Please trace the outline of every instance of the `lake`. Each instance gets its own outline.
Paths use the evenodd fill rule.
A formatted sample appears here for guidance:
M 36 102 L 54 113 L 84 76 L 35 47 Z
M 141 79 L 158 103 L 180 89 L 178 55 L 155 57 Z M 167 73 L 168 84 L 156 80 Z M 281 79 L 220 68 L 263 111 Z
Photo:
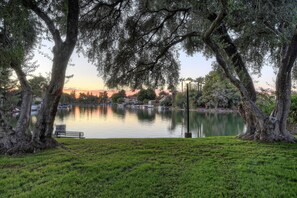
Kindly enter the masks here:
M 65 124 L 68 131 L 83 131 L 86 138 L 161 138 L 184 137 L 184 133 L 186 132 L 186 112 L 180 110 L 172 111 L 168 110 L 164 111 L 159 111 L 152 109 L 148 109 L 144 110 L 140 109 L 125 109 L 114 106 L 82 107 L 76 106 L 69 110 L 58 110 L 55 120 L 55 124 Z M 204 113 L 192 111 L 190 113 L 190 130 L 193 138 L 215 136 L 224 136 L 237 135 L 244 132 L 245 128 L 243 121 L 238 113 Z M 33 123 L 36 117 L 33 117 Z

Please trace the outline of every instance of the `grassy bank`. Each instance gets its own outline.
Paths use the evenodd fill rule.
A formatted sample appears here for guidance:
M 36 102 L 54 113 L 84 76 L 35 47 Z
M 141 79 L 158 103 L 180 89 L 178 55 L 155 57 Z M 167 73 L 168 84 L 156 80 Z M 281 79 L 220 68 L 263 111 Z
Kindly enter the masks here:
M 68 149 L 60 148 L 22 157 L 0 157 L 0 197 L 219 197 L 297 197 L 297 145 L 287 144 L 261 144 L 237 140 L 232 137 L 215 137 L 217 138 L 193 139 L 125 139 L 89 140 L 59 139 Z

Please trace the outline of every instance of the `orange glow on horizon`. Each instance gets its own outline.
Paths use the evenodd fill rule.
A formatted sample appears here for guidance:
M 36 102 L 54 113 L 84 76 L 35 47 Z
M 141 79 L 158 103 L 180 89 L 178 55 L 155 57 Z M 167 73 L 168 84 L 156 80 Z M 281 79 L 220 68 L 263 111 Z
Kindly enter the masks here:
M 75 91 L 76 96 L 74 97 L 78 98 L 80 93 L 82 93 L 87 94 L 87 93 L 91 94 L 95 96 L 99 96 L 102 92 L 106 91 L 108 95 L 108 97 L 110 97 L 115 93 L 119 92 L 121 90 L 81 90 L 68 88 L 64 88 L 66 89 L 63 89 L 63 93 L 65 93 L 69 94 L 74 91 Z M 127 97 L 128 96 L 131 96 L 136 94 L 140 91 L 138 90 L 132 91 L 126 90 L 125 89 Z M 155 91 L 158 96 L 161 91 L 157 89 Z M 165 92 L 169 93 L 168 91 Z
M 77 98 L 78 98 L 80 93 L 82 93 L 87 94 L 87 93 L 91 94 L 95 96 L 99 96 L 102 92 L 106 91 L 108 95 L 108 97 L 110 97 L 115 93 L 119 92 L 119 90 L 82 90 L 70 89 L 67 88 L 63 89 L 63 92 L 69 94 L 74 91 L 75 91 L 76 97 Z M 133 95 L 139 92 L 137 91 L 139 90 L 131 91 L 127 91 L 126 89 L 126 95 L 129 96 Z

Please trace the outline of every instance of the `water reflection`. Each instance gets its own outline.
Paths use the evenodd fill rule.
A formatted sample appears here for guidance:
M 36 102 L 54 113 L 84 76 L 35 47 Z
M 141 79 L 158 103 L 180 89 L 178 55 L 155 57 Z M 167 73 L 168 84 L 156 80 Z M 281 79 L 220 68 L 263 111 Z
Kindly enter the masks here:
M 55 122 L 57 124 L 66 124 L 68 129 L 84 131 L 86 136 L 90 138 L 118 138 L 159 137 L 183 137 L 186 129 L 185 119 L 186 115 L 184 111 L 159 111 L 152 109 L 128 109 L 105 106 L 100 106 L 98 107 L 75 107 L 70 110 L 66 110 L 58 111 Z M 236 135 L 244 131 L 244 123 L 238 114 L 234 113 L 219 114 L 211 113 L 190 112 L 190 131 L 194 137 L 222 136 L 229 135 Z

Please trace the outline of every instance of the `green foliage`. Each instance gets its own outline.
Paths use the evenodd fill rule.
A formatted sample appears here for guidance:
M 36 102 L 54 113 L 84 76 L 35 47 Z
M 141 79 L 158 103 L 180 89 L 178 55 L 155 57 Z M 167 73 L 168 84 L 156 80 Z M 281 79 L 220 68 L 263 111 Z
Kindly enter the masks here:
M 123 101 L 125 101 L 123 97 L 121 97 L 117 99 L 116 102 L 116 103 L 120 104 L 125 102 Z
M 75 95 L 66 93 L 64 93 L 61 95 L 60 102 L 60 103 L 65 104 L 71 104 L 75 103 L 76 100 Z
M 95 104 L 93 105 L 99 104 L 99 98 L 98 96 L 94 96 L 88 92 L 87 94 L 83 93 L 79 93 L 79 96 L 76 101 L 81 104 Z
M 269 90 L 261 89 L 259 93 L 258 91 L 257 99 L 256 103 L 259 108 L 265 113 L 268 115 L 270 115 L 273 111 L 275 107 L 275 95 L 274 93 L 270 93 Z
M 205 84 L 203 88 L 202 97 L 198 100 L 207 107 L 216 108 L 230 108 L 235 107 L 239 104 L 240 100 L 240 96 L 238 92 L 234 86 L 226 79 L 225 79 L 221 76 L 219 71 L 215 71 L 211 71 L 205 78 Z
M 146 89 L 147 90 L 143 89 L 142 89 L 137 93 L 137 97 L 138 101 L 144 102 L 144 100 L 155 100 L 156 98 L 156 94 L 154 90 L 150 88 Z
M 0 191 L 2 197 L 60 197 L 64 195 L 72 197 L 196 197 L 200 195 L 204 197 L 267 197 L 272 195 L 276 197 L 294 197 L 297 193 L 295 180 L 297 176 L 296 168 L 297 144 L 259 144 L 255 142 L 238 140 L 233 137 L 216 137 L 214 138 L 192 139 L 89 139 L 82 140 L 68 139 L 57 139 L 63 144 L 63 148 L 53 149 L 37 153 L 33 155 L 8 157 L 9 156 L 0 156 L 0 166 L 2 170 L 0 174 Z
M 105 90 L 104 92 L 100 92 L 99 95 L 99 103 L 102 104 L 107 104 L 108 102 L 108 94 Z
M 268 115 L 269 115 L 274 111 L 276 103 L 275 96 L 274 92 L 270 93 L 269 90 L 261 89 L 261 90 L 258 94 L 257 101 L 257 105 L 262 111 Z M 288 124 L 292 124 L 295 125 L 297 122 L 297 94 L 295 93 L 293 93 L 291 97 L 291 105 L 289 114 L 287 122 Z
M 37 97 L 42 97 L 43 95 L 43 93 L 49 82 L 48 81 L 46 78 L 40 75 L 38 76 L 32 76 L 34 77 L 28 80 L 28 81 L 32 89 L 33 93 L 34 96 Z
M 176 95 L 174 106 L 181 108 L 185 108 L 186 106 L 186 97 L 185 93 L 178 92 Z
M 37 37 L 37 24 L 34 18 L 30 14 L 29 10 L 23 8 L 20 0 L 13 0 L 9 1 L 1 1 L 0 4 L 0 67 L 9 67 L 11 62 L 18 64 L 22 64 L 25 60 L 25 56 L 29 54 L 33 48 L 35 44 Z
M 113 3 L 103 6 L 95 3 L 87 5 L 94 8 L 90 12 L 89 8 L 81 11 L 84 13 L 81 22 L 81 48 L 87 51 L 88 57 L 90 61 L 97 65 L 99 73 L 103 74 L 104 79 L 109 87 L 115 87 L 124 85 L 136 88 L 140 88 L 144 85 L 153 87 L 164 86 L 165 82 L 169 85 L 177 84 L 179 68 L 179 63 L 175 58 L 177 55 L 173 45 L 170 44 L 171 39 L 165 40 L 158 39 L 161 35 L 165 37 L 170 37 L 171 33 L 165 29 L 160 32 L 157 28 L 155 32 L 153 28 L 157 25 L 165 27 L 162 22 L 169 13 L 164 12 L 162 13 L 154 12 L 141 14 L 142 9 L 146 9 L 144 1 L 112 1 Z M 170 22 L 181 21 L 182 19 L 170 20 Z M 135 12 L 139 8 L 141 12 Z
M 143 104 L 148 104 L 149 100 L 147 99 L 143 99 L 142 103 L 143 101 Z
M 126 96 L 126 94 L 125 90 L 122 90 L 117 93 L 114 93 L 111 97 L 113 103 L 122 103 L 122 102 Z
M 297 95 L 295 92 L 293 95 L 292 93 L 291 101 L 291 105 L 289 115 L 288 122 L 292 124 L 297 124 Z
M 203 35 L 209 28 L 222 8 L 222 2 L 214 0 L 204 1 L 198 1 L 194 0 L 184 1 L 150 0 L 152 1 L 141 0 L 137 1 L 122 1 L 104 5 L 89 2 L 89 6 L 93 8 L 92 10 L 87 9 L 82 11 L 84 13 L 81 25 L 82 38 L 81 47 L 85 45 L 88 56 L 92 62 L 97 65 L 99 72 L 103 74 L 109 86 L 124 85 L 136 87 L 143 83 L 157 86 L 164 85 L 165 80 L 172 85 L 178 84 L 178 74 L 179 64 L 176 60 L 178 56 L 175 46 L 179 44 L 189 54 L 201 52 L 208 57 L 214 56 L 213 52 L 207 48 L 203 40 Z M 231 42 L 235 45 L 246 64 L 255 72 L 260 72 L 266 57 L 276 66 L 280 61 L 281 46 L 292 38 L 297 21 L 297 2 L 292 0 L 276 1 L 266 1 L 262 0 L 248 2 L 241 0 L 237 1 L 227 1 L 227 14 L 222 23 L 222 27 L 227 29 Z M 225 48 L 223 44 L 218 42 L 223 33 L 215 31 L 211 36 L 221 49 Z
M 166 97 L 165 100 L 163 100 L 160 104 L 161 106 L 165 106 L 168 107 L 172 106 L 172 97 L 170 96 L 164 96 Z

